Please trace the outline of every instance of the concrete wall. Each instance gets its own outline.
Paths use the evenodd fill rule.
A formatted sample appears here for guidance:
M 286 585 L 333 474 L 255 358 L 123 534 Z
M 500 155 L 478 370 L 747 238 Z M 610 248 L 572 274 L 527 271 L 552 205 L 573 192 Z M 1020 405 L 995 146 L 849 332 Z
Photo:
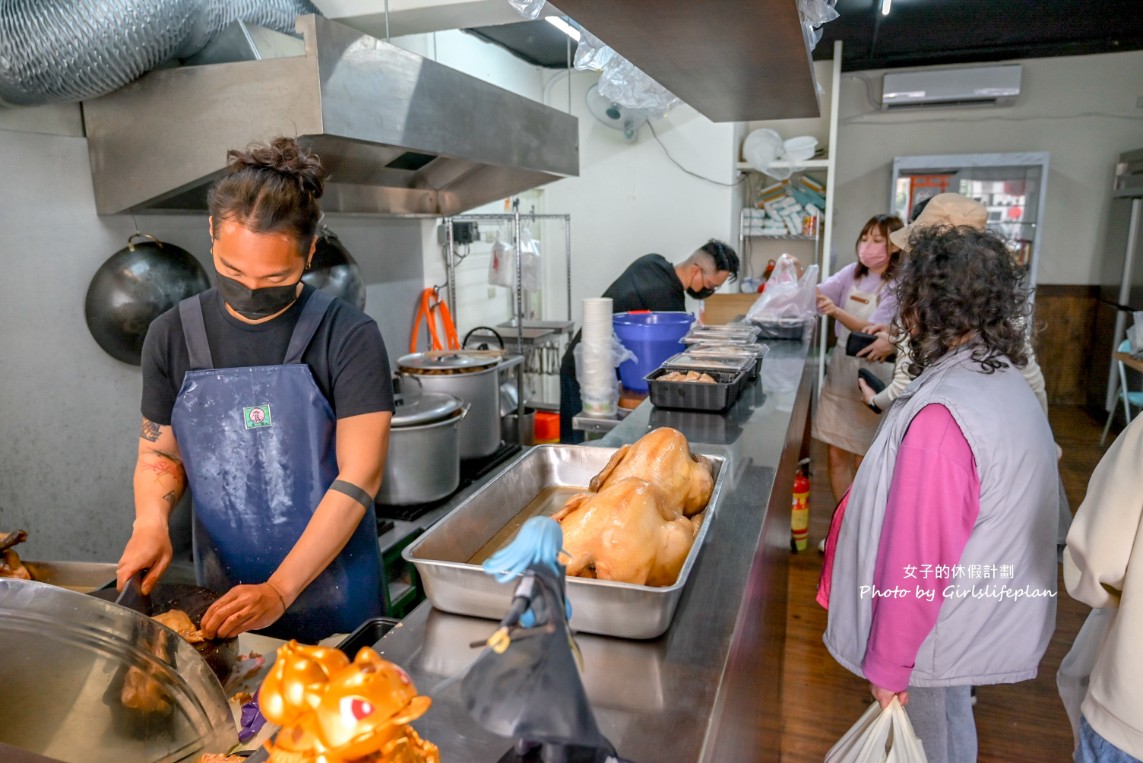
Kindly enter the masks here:
M 0 530 L 23 528 L 32 536 L 20 552 L 28 558 L 115 561 L 128 537 L 133 513 L 131 481 L 137 443 L 141 381 L 139 368 L 116 361 L 101 350 L 88 332 L 83 314 L 86 289 L 101 262 L 123 246 L 135 226 L 129 216 L 100 217 L 95 213 L 88 157 L 79 105 L 68 104 L 30 109 L 0 109 L 0 162 L 9 180 L 0 190 L 0 262 L 5 276 L 0 277 Z M 419 294 L 425 284 L 443 281 L 434 221 L 330 214 L 325 220 L 361 266 L 367 286 L 367 312 L 378 321 L 392 360 L 406 352 Z M 445 32 L 393 40 L 401 45 L 509 89 L 539 99 L 542 85 L 539 71 L 499 49 L 459 32 Z M 211 272 L 205 215 L 141 215 L 137 219 L 142 230 L 189 250 Z M 480 322 L 507 317 L 507 300 L 501 293 L 490 315 L 476 309 L 489 302 L 486 289 L 466 289 L 462 315 Z M 475 278 L 476 264 L 464 272 Z
M 128 536 L 133 513 L 131 482 L 138 436 L 141 381 L 139 369 L 111 358 L 94 342 L 84 320 L 84 299 L 90 280 L 103 261 L 124 245 L 134 226 L 129 216 L 100 217 L 95 214 L 86 141 L 79 134 L 79 106 L 0 111 L 0 163 L 8 180 L 0 189 L 0 440 L 0 530 L 26 529 L 31 537 L 20 553 L 31 559 L 116 561 Z M 414 297 L 423 282 L 423 226 L 420 220 L 391 220 L 330 215 L 327 221 L 362 266 L 368 290 L 367 312 L 377 319 L 393 357 L 407 346 Z M 190 251 L 211 271 L 205 215 L 139 215 L 139 228 Z

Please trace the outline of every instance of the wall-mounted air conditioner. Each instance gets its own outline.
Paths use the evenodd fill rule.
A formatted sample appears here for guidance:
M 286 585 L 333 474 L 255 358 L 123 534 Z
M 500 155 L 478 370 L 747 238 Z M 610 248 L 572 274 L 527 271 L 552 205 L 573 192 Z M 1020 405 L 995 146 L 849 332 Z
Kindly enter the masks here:
M 1022 67 L 1018 64 L 892 73 L 884 74 L 881 107 L 882 111 L 914 107 L 957 106 L 990 106 L 1011 105 L 1020 92 Z

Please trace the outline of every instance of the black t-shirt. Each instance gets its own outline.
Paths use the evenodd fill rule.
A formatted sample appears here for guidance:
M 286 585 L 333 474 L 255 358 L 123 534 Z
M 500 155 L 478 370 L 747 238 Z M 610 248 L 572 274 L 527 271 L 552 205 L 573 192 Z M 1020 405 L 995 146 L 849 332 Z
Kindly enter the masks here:
M 640 310 L 661 311 L 686 311 L 685 290 L 672 264 L 661 255 L 652 253 L 643 256 L 632 262 L 601 296 L 613 299 L 613 313 L 619 313 Z
M 335 300 L 326 312 L 302 358 L 310 368 L 316 383 L 339 419 L 366 413 L 394 410 L 392 385 L 389 363 L 384 343 L 375 321 L 342 300 Z M 199 294 L 211 356 L 216 368 L 233 368 L 281 364 L 302 309 L 315 290 L 307 284 L 299 298 L 283 315 L 263 324 L 251 325 L 238 320 L 229 313 L 215 288 Z M 141 411 L 144 417 L 161 425 L 169 425 L 174 404 L 190 364 L 178 306 L 157 317 L 149 328 L 142 352 L 143 388 Z
M 629 265 L 624 271 L 605 291 L 602 296 L 613 299 L 613 314 L 641 310 L 662 312 L 669 311 L 685 311 L 686 307 L 684 287 L 671 263 L 660 254 L 651 253 L 641 256 Z M 578 331 L 570 342 L 561 362 L 561 374 L 574 378 L 575 371 L 574 350 L 582 338 Z

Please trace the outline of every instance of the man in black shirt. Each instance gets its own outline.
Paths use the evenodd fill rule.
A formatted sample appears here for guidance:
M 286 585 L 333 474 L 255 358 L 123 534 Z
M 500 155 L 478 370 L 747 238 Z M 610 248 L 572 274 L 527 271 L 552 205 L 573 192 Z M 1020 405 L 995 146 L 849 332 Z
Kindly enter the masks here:
M 229 638 L 253 629 L 275 637 L 313 643 L 331 634 L 351 631 L 365 619 L 381 614 L 382 576 L 373 501 L 381 483 L 393 406 L 387 356 L 376 323 L 353 307 L 301 283 L 314 254 L 325 172 L 317 157 L 289 137 L 228 152 L 226 170 L 208 192 L 209 220 L 216 288 L 184 301 L 151 324 L 144 346 L 142 420 L 134 480 L 135 522 L 117 568 L 117 587 L 140 575 L 143 593 L 151 592 L 172 560 L 169 518 L 184 491 L 192 491 L 195 581 L 221 594 L 201 617 L 200 628 L 207 638 Z
M 601 296 L 613 299 L 613 313 L 648 310 L 657 312 L 686 311 L 685 296 L 703 300 L 715 293 L 728 279 L 733 280 L 737 277 L 739 262 L 736 252 L 725 243 L 712 239 L 680 263 L 673 265 L 660 254 L 647 254 L 633 261 Z M 575 376 L 574 350 L 581 338 L 579 333 L 570 341 L 561 363 L 560 440 L 563 444 L 583 442 L 583 434 L 572 429 L 572 418 L 583 409 L 579 383 Z

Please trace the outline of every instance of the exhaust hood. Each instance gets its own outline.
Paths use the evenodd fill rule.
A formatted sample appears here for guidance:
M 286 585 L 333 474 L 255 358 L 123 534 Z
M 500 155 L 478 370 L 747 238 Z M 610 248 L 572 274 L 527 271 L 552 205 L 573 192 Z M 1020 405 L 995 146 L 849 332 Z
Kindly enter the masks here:
M 226 150 L 289 134 L 318 153 L 331 175 L 320 203 L 326 212 L 411 216 L 448 216 L 578 172 L 578 119 L 319 16 L 299 16 L 296 27 L 304 39 L 304 55 L 156 70 L 114 93 L 83 103 L 97 211 L 101 214 L 206 210 L 206 190 L 225 166 Z

